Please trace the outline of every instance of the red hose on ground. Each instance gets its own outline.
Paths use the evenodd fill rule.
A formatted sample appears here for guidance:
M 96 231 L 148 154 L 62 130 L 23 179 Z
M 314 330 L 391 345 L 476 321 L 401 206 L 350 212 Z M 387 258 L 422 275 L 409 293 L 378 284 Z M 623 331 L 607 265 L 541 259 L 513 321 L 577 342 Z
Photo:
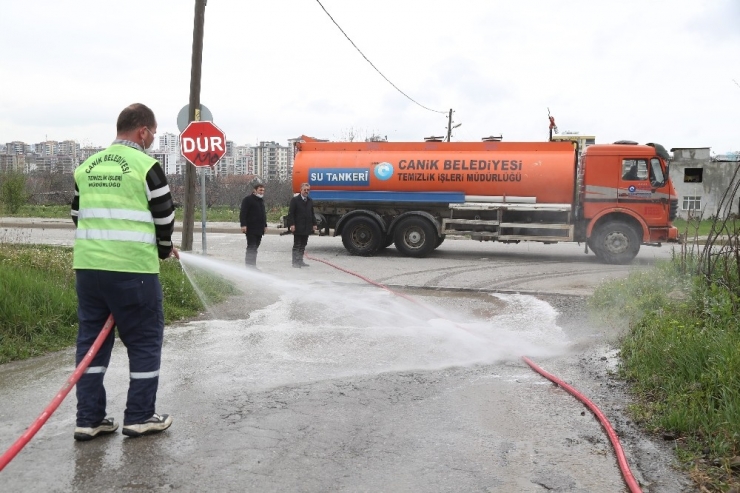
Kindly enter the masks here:
M 325 260 L 308 255 L 304 253 L 305 257 L 311 260 L 323 263 L 331 267 L 359 278 L 374 286 L 378 287 L 418 305 L 422 306 L 439 318 L 445 318 L 445 316 L 437 312 L 431 307 L 424 305 L 417 300 L 400 292 L 395 291 L 384 285 L 359 274 L 331 263 Z M 457 324 L 455 324 L 456 327 L 470 333 L 468 329 Z
M 619 441 L 617 434 L 606 417 L 595 404 L 573 387 L 537 366 L 530 358 L 522 356 L 522 359 L 536 372 L 562 388 L 575 397 L 589 408 L 596 416 L 605 430 L 614 449 L 620 470 L 627 485 L 631 493 L 639 493 L 642 491 L 638 483 L 632 474 L 625 455 Z
M 64 385 L 41 414 L 25 432 L 0 458 L 0 472 L 14 458 L 33 437 L 55 411 L 67 395 L 71 389 L 77 382 L 87 368 L 107 337 L 114 324 L 112 313 L 108 318 L 100 333 L 83 359 Z
M 605 430 L 614 449 L 619 467 L 625 482 L 631 493 L 641 493 L 642 491 L 632 473 L 616 433 L 606 417 L 595 404 L 571 386 L 553 375 L 548 373 L 539 367 L 530 359 L 523 356 L 522 358 L 533 370 L 554 383 L 560 386 L 587 406 L 596 416 Z M 396 295 L 413 302 L 418 303 L 417 301 L 410 297 L 392 290 L 386 286 L 361 275 L 326 261 L 306 254 L 305 257 L 311 260 L 320 262 L 341 271 L 357 277 L 373 285 L 386 290 Z

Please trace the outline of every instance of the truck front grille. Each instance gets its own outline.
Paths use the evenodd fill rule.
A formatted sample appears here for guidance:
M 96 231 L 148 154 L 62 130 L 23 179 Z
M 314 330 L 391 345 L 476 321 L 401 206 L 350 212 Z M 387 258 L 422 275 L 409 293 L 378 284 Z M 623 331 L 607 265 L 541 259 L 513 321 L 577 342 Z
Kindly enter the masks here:
M 676 219 L 678 214 L 678 199 L 671 199 L 670 204 L 669 216 L 669 220 L 672 221 Z

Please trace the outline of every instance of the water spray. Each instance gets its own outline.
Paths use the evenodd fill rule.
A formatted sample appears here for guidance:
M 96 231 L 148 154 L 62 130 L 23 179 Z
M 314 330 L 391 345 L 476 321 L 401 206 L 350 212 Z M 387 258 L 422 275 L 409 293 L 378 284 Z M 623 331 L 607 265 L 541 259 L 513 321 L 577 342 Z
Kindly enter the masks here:
M 616 433 L 603 412 L 590 400 L 577 390 L 560 379 L 542 369 L 526 356 L 522 356 L 522 360 L 534 371 L 538 373 L 552 382 L 556 385 L 561 387 L 580 401 L 595 415 L 606 432 L 613 447 L 617 458 L 618 466 L 625 482 L 629 489 L 630 493 L 641 493 L 642 491 L 637 481 L 632 473 Z M 416 300 L 402 293 L 395 291 L 384 285 L 359 274 L 322 259 L 305 254 L 305 257 L 311 260 L 322 263 L 341 271 L 357 277 L 379 288 L 384 289 L 395 295 L 418 304 Z M 431 308 L 425 307 L 438 316 Z M 457 323 L 455 326 L 461 328 Z

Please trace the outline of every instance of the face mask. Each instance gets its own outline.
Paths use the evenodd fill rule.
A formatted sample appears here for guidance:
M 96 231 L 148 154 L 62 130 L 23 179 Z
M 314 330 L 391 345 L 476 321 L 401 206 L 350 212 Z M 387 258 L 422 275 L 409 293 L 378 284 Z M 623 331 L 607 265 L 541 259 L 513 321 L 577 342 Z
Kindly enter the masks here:
M 264 194 L 260 194 L 256 193 L 254 194 L 259 198 L 263 198 L 264 196 Z
M 142 140 L 142 148 L 143 148 L 145 152 L 149 151 L 153 148 L 154 142 L 154 135 L 148 127 L 145 127 L 149 132 L 152 136 L 152 140 L 151 144 L 147 147 L 145 143 L 145 140 Z

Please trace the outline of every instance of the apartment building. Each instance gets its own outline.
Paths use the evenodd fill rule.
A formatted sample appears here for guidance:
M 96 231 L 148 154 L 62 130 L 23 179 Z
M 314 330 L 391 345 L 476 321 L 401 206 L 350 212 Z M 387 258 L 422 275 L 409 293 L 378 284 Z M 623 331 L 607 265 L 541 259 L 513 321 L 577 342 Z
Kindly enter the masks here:
M 234 175 L 240 175 L 255 174 L 253 167 L 253 155 L 252 148 L 247 145 L 243 146 L 235 146 L 233 151 L 234 155 Z
M 253 154 L 254 171 L 256 175 L 261 176 L 266 182 L 275 181 L 287 181 L 291 173 L 290 164 L 291 161 L 289 157 L 292 152 L 291 148 L 286 146 L 282 146 L 273 141 L 261 141 L 259 145 L 252 148 Z
M 10 173 L 25 172 L 25 154 L 0 154 L 0 173 Z
M 79 149 L 77 155 L 77 160 L 80 164 L 93 155 L 104 150 L 104 147 L 94 147 L 90 146 Z
M 169 149 L 161 149 L 149 152 L 149 154 L 159 162 L 165 174 L 168 175 L 178 174 L 178 165 L 181 158 L 180 154 L 177 152 L 171 152 Z
M 24 142 L 18 141 L 12 141 L 14 142 L 9 142 L 5 144 L 5 154 L 27 154 L 33 152 L 32 146 L 29 145 Z
M 71 174 L 80 164 L 75 157 L 68 155 L 45 155 L 41 156 L 37 154 L 27 155 L 27 160 L 26 167 L 30 172 L 34 171 L 50 173 L 54 173 Z
M 171 154 L 180 154 L 180 148 L 179 135 L 172 133 L 164 133 L 159 136 L 159 151 L 164 152 Z

